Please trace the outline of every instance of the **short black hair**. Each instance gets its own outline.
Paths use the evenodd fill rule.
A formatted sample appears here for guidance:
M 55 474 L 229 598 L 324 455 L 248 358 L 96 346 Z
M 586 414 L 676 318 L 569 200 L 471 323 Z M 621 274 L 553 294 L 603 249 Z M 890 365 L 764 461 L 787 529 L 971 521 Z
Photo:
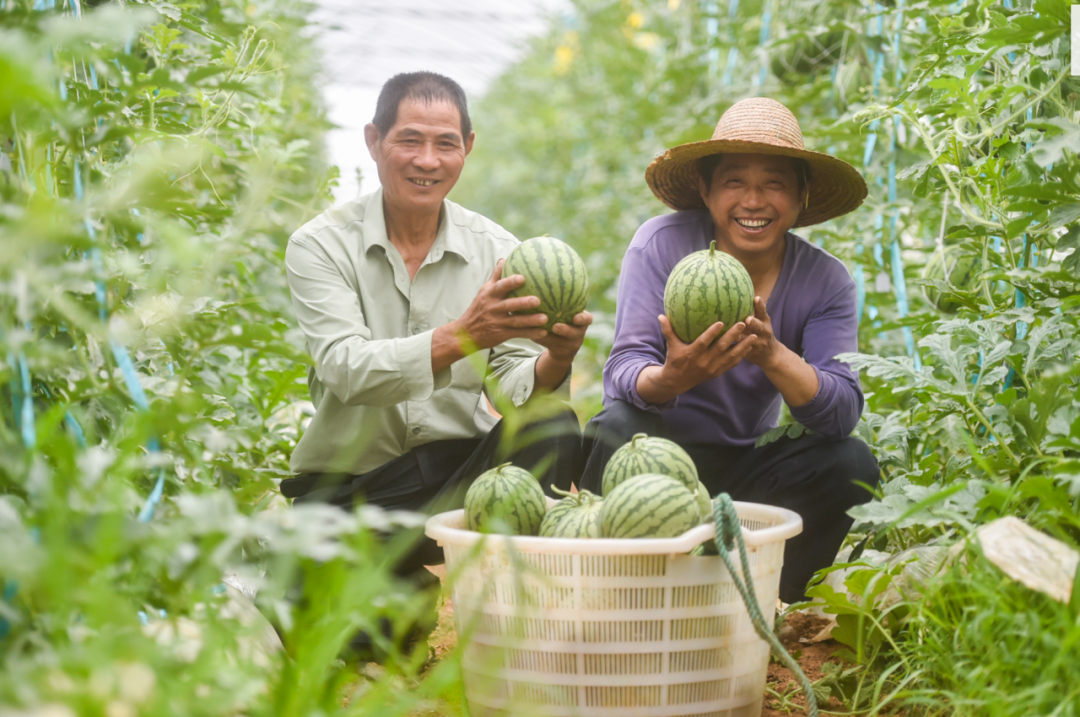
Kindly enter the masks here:
M 405 99 L 415 99 L 427 103 L 445 101 L 454 104 L 458 109 L 461 119 L 462 140 L 467 140 L 472 131 L 472 126 L 468 111 L 465 94 L 460 85 L 450 78 L 431 72 L 422 71 L 395 75 L 384 84 L 377 101 L 376 111 L 372 122 L 379 131 L 380 136 L 385 136 L 394 125 L 400 105 Z
M 704 182 L 707 189 L 711 189 L 711 182 L 717 168 L 725 155 L 721 153 L 708 155 L 697 160 L 697 166 L 698 172 Z M 806 185 L 810 175 L 809 165 L 804 159 L 798 158 L 793 158 L 798 182 L 798 191 L 802 192 Z

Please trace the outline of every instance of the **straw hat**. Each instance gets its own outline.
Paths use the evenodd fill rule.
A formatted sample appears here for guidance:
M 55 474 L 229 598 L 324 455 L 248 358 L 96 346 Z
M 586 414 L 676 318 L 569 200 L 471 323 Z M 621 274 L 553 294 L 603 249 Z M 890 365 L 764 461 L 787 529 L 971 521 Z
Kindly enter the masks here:
M 727 153 L 747 153 L 789 156 L 805 160 L 809 166 L 809 191 L 808 204 L 799 215 L 794 227 L 817 224 L 851 211 L 858 207 L 867 195 L 867 186 L 859 172 L 850 164 L 825 154 L 805 149 L 802 133 L 796 117 L 782 103 L 766 98 L 748 98 L 733 104 L 721 117 L 710 140 L 683 144 L 667 150 L 656 157 L 646 170 L 645 179 L 656 196 L 670 207 L 677 210 L 706 208 L 699 190 L 697 160 L 708 155 Z

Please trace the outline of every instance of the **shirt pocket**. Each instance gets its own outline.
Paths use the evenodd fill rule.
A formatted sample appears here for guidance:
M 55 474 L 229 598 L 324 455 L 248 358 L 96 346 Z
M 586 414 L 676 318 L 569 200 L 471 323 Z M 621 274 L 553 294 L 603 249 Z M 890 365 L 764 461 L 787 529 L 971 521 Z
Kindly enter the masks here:
M 451 365 L 451 379 L 448 387 L 459 390 L 479 394 L 483 388 L 483 380 L 487 370 L 489 350 L 484 350 L 467 356 Z

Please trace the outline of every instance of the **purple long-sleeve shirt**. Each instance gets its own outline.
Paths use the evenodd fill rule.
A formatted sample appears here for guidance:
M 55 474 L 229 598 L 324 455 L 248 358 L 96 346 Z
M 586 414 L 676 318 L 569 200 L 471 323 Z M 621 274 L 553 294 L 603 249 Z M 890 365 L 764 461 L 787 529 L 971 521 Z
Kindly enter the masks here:
M 707 210 L 688 210 L 649 219 L 636 233 L 624 257 L 619 283 L 614 347 L 604 369 L 604 404 L 618 398 L 646 410 L 661 412 L 671 436 L 678 436 L 680 442 L 740 446 L 752 445 L 756 438 L 777 424 L 782 397 L 762 370 L 748 361 L 660 406 L 642 400 L 636 389 L 639 373 L 647 366 L 664 364 L 667 348 L 657 317 L 663 313 L 663 296 L 667 278 L 676 263 L 691 252 L 707 249 L 714 235 L 714 224 Z M 833 358 L 840 353 L 857 351 L 856 287 L 844 264 L 828 252 L 789 232 L 781 272 L 766 305 L 776 338 L 814 368 L 819 380 L 819 391 L 808 404 L 788 407 L 795 420 L 824 436 L 839 440 L 852 432 L 862 412 L 863 397 L 858 378 L 849 367 Z

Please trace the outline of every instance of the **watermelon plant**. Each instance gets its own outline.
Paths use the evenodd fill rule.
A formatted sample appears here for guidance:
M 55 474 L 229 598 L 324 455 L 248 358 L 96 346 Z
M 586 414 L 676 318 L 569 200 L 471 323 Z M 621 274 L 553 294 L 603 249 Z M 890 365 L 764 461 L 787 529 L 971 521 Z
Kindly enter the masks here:
M 616 486 L 609 495 L 605 495 L 601 512 L 601 534 L 606 538 L 654 538 L 675 537 L 700 523 L 700 509 L 693 493 L 677 480 L 666 475 L 645 473 L 632 478 Z
M 544 313 L 549 319 L 543 327 L 550 331 L 555 323 L 573 324 L 574 317 L 585 309 L 589 296 L 589 282 L 585 265 L 575 250 L 564 242 L 553 237 L 543 236 L 527 240 L 516 246 L 507 257 L 503 267 L 503 276 L 519 274 L 526 278 L 523 285 L 507 293 L 507 297 L 536 296 L 541 300 L 537 310 L 527 313 Z
M 399 581 L 386 566 L 400 546 L 380 539 L 381 531 L 420 527 L 417 517 L 365 508 L 353 514 L 318 505 L 287 509 L 276 488 L 310 409 L 305 381 L 309 360 L 292 316 L 282 265 L 287 235 L 330 203 L 335 171 L 326 164 L 321 142 L 328 126 L 318 88 L 319 66 L 306 5 L 285 0 L 158 2 L 121 3 L 5 2 L 0 9 L 0 493 L 0 713 L 26 715 L 392 714 L 454 699 L 452 686 L 423 691 L 418 673 L 427 655 L 383 639 L 390 674 L 364 681 L 336 659 L 357 630 L 381 636 L 380 619 L 396 633 L 434 620 L 434 596 Z
M 546 498 L 535 477 L 527 470 L 505 463 L 480 475 L 469 488 L 464 499 L 466 526 L 469 530 L 481 532 L 499 532 L 514 535 L 537 535 L 547 510 Z
M 692 253 L 678 262 L 669 275 L 664 292 L 664 309 L 674 331 L 683 342 L 692 343 L 711 326 L 717 322 L 723 322 L 724 326 L 718 337 L 735 325 L 753 314 L 754 288 L 749 274 L 743 265 L 731 255 L 716 249 L 715 239 L 708 249 Z
M 658 151 L 687 141 L 707 139 L 724 108 L 747 96 L 771 96 L 795 110 L 810 149 L 823 149 L 860 167 L 871 190 L 862 209 L 827 224 L 795 230 L 846 262 L 856 283 L 860 352 L 846 358 L 861 371 L 868 406 L 856 433 L 873 447 L 886 477 L 877 500 L 858 509 L 852 547 L 893 553 L 954 543 L 983 521 L 1012 514 L 1076 548 L 1080 541 L 1080 387 L 1077 295 L 1080 288 L 1079 80 L 1070 74 L 1069 6 L 1060 0 L 890 2 L 694 2 L 578 0 L 474 108 L 475 124 L 488 141 L 469 156 L 474 171 L 455 188 L 456 198 L 520 231 L 542 221 L 555 232 L 573 231 L 593 279 L 595 322 L 575 373 L 583 418 L 600 409 L 600 369 L 613 337 L 614 290 L 624 249 L 642 222 L 666 211 L 642 182 L 642 171 Z M 837 597 L 828 608 L 846 612 L 868 629 L 847 632 L 855 659 L 828 688 L 852 710 L 964 711 L 981 714 L 1069 713 L 1076 701 L 1057 659 L 1076 632 L 1040 595 L 982 588 L 1004 579 L 980 566 L 977 587 L 964 588 L 961 573 L 944 580 L 932 603 L 913 596 L 882 612 L 858 597 L 891 580 L 888 568 L 864 567 L 849 576 L 852 605 Z M 914 289 L 940 246 L 955 246 L 979 263 L 973 282 L 928 278 L 929 297 Z M 1016 661 L 996 650 L 991 637 L 998 628 L 1025 638 L 1009 644 Z M 938 301 L 956 303 L 958 313 L 943 312 Z M 962 646 L 963 659 L 951 662 L 953 645 Z
M 699 484 L 697 469 L 691 457 L 675 442 L 659 437 L 651 437 L 643 433 L 633 435 L 633 438 L 614 452 L 604 470 L 602 477 L 602 493 L 606 498 L 620 484 L 636 476 L 648 473 L 667 475 L 677 480 L 691 491 L 696 491 Z
M 924 286 L 924 293 L 927 300 L 942 312 L 953 313 L 961 306 L 953 299 L 949 298 L 945 292 L 951 292 L 958 289 L 967 292 L 975 285 L 978 273 L 982 267 L 981 257 L 965 253 L 959 245 L 950 245 L 932 253 L 922 272 L 922 279 L 927 282 Z

